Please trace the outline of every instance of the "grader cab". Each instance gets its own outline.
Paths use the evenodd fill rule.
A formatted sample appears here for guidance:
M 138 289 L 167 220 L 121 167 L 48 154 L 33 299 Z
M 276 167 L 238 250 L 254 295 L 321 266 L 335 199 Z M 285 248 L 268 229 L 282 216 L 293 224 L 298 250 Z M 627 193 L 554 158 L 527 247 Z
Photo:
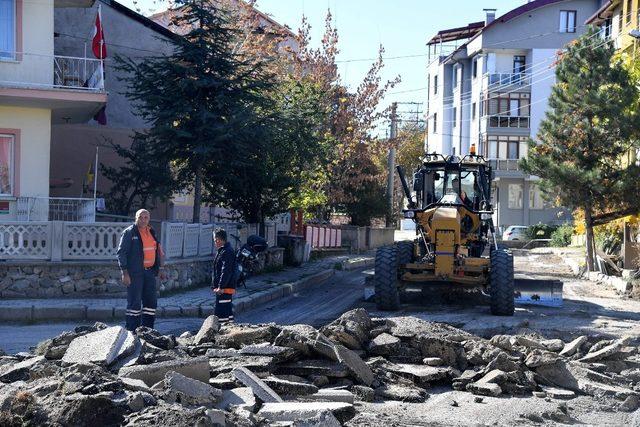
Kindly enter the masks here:
M 374 278 L 376 299 L 379 310 L 397 310 L 400 306 L 400 294 L 408 287 L 424 287 L 423 291 L 434 287 L 482 288 L 490 297 L 492 315 L 514 315 L 514 281 L 513 258 L 511 252 L 497 246 L 492 218 L 491 192 L 492 170 L 483 157 L 474 155 L 460 157 L 432 154 L 425 157 L 422 165 L 414 174 L 413 187 L 417 201 L 413 200 L 402 170 L 398 169 L 405 194 L 408 200 L 408 208 L 404 210 L 404 217 L 412 219 L 416 225 L 416 239 L 377 249 Z

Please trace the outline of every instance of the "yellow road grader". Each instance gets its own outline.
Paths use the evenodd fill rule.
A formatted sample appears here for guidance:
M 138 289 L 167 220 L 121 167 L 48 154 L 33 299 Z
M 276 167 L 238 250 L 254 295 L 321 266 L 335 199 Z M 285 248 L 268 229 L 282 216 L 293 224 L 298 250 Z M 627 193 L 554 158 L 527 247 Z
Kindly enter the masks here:
M 394 245 L 379 248 L 376 254 L 374 282 L 377 307 L 383 310 L 396 310 L 400 308 L 400 295 L 406 287 L 423 287 L 423 291 L 435 287 L 480 288 L 489 295 L 492 314 L 507 316 L 514 314 L 514 278 L 513 257 L 510 251 L 497 246 L 492 217 L 491 192 L 492 170 L 483 157 L 472 154 L 462 157 L 427 154 L 414 175 L 413 188 L 417 198 L 414 202 L 402 169 L 398 166 L 398 172 L 409 207 L 403 211 L 404 217 L 412 219 L 416 225 L 416 238 L 412 241 L 398 242 Z

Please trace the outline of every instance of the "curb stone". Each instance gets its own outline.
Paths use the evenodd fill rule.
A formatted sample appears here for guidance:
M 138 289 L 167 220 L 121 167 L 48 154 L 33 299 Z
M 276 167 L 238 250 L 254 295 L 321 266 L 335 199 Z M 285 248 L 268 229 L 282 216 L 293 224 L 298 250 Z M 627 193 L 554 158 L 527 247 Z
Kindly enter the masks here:
M 73 307 L 40 307 L 32 305 L 23 307 L 6 307 L 0 310 L 0 321 L 23 322 L 51 320 L 76 320 L 109 321 L 124 319 L 124 307 L 92 306 L 88 305 Z M 326 269 L 293 282 L 280 284 L 272 288 L 239 298 L 234 303 L 234 313 L 241 313 L 264 303 L 290 295 L 294 293 L 325 281 L 335 274 L 335 269 Z M 182 307 L 174 305 L 164 306 L 159 306 L 157 310 L 157 318 L 196 317 L 204 318 L 213 313 L 213 296 L 212 304 L 192 305 Z

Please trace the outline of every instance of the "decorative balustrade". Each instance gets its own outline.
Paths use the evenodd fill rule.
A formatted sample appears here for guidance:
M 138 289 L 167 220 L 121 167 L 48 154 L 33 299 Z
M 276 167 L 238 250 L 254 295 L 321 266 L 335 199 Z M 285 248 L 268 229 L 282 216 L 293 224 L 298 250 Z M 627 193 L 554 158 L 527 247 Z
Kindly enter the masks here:
M 52 250 L 52 224 L 49 222 L 29 222 L 17 223 L 0 223 L 0 259 L 17 259 L 21 260 L 50 259 Z
M 122 231 L 131 224 L 120 222 L 102 222 L 90 223 L 55 221 L 42 222 L 28 221 L 0 222 L 0 260 L 22 260 L 35 259 L 57 261 L 88 260 L 115 260 Z M 210 256 L 215 252 L 212 233 L 217 226 L 226 230 L 230 242 L 237 248 L 244 244 L 249 235 L 258 233 L 259 228 L 257 224 L 222 223 L 218 224 L 191 224 L 163 222 L 159 235 L 161 243 L 167 259 L 202 257 Z M 270 246 L 275 246 L 277 238 L 277 223 L 266 223 L 265 234 Z
M 120 238 L 122 232 L 129 224 L 120 222 L 108 223 L 99 223 L 87 224 L 66 222 L 63 224 L 62 259 L 67 260 L 82 260 L 86 259 L 97 260 L 113 260 L 116 256 Z

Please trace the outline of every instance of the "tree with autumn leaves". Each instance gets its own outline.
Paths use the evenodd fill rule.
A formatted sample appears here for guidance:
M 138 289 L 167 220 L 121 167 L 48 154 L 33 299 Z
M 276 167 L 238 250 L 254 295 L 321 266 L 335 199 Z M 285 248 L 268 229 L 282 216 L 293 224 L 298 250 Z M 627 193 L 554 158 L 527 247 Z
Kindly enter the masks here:
M 539 130 L 536 141 L 530 141 L 529 157 L 520 161 L 524 170 L 541 178 L 541 187 L 546 193 L 555 195 L 559 205 L 583 211 L 586 232 L 587 266 L 589 271 L 593 271 L 595 257 L 594 226 L 629 213 L 640 211 L 640 167 L 636 164 L 625 161 L 627 152 L 637 148 L 640 137 L 640 101 L 638 88 L 626 67 L 619 61 L 614 59 L 614 48 L 611 43 L 604 43 L 594 47 L 590 41 L 594 35 L 593 29 L 571 44 L 560 56 L 556 69 L 556 83 L 549 98 L 549 108 Z
M 372 137 L 375 125 L 386 113 L 378 108 L 386 90 L 396 82 L 381 82 L 382 52 L 355 92 L 348 92 L 337 71 L 338 35 L 328 14 L 324 38 L 319 49 L 311 48 L 308 23 L 304 20 L 298 35 L 292 39 L 292 33 L 264 24 L 264 17 L 249 3 L 225 0 L 214 3 L 202 0 L 182 0 L 171 14 L 172 29 L 182 36 L 173 41 L 174 53 L 166 57 L 148 58 L 139 63 L 122 58 L 120 68 L 128 72 L 129 97 L 137 103 L 141 115 L 151 123 L 151 129 L 137 138 L 146 138 L 147 156 L 170 165 L 174 190 L 193 190 L 195 198 L 193 220 L 198 222 L 200 202 L 222 205 L 240 212 L 246 222 L 259 222 L 290 207 L 302 207 L 325 219 L 330 211 L 346 210 L 357 225 L 369 224 L 371 216 L 384 214 L 384 171 L 376 161 L 386 149 L 384 143 Z

